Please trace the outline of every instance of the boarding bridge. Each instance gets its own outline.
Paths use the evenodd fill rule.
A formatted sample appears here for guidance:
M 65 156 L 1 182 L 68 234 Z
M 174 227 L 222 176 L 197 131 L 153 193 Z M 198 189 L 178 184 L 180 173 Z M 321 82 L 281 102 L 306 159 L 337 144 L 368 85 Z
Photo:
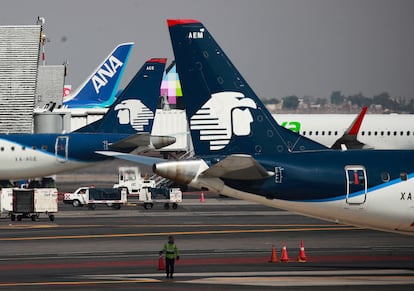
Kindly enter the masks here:
M 33 129 L 33 116 L 34 102 L 36 91 L 38 66 L 39 64 L 40 39 L 42 29 L 42 25 L 17 25 L 13 26 L 0 26 L 0 62 L 1 66 L 0 71 L 0 133 L 32 133 Z

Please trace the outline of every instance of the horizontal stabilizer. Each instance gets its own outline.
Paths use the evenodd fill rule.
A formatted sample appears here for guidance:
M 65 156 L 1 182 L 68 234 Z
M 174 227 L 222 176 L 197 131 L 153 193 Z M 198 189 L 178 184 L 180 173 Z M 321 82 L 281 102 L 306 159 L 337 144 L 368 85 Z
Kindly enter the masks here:
M 139 134 L 132 135 L 117 142 L 110 145 L 110 149 L 122 150 L 145 146 L 146 147 L 150 146 L 155 149 L 159 149 L 172 144 L 175 143 L 176 139 L 175 137 L 163 136 L 152 136 L 148 133 L 137 133 Z
M 117 142 L 112 144 L 109 146 L 111 149 L 115 149 L 117 150 L 133 148 L 141 146 L 145 146 L 149 145 L 150 141 L 150 134 L 148 133 L 140 133 L 138 134 L 132 135 Z
M 273 175 L 273 173 L 270 173 L 265 169 L 254 159 L 248 155 L 231 155 L 212 166 L 202 173 L 205 175 L 226 179 L 245 180 L 255 180 L 267 178 Z
M 137 155 L 113 151 L 95 151 L 95 153 L 110 157 L 134 162 L 140 164 L 144 165 L 151 166 L 156 163 L 161 163 L 167 161 L 165 159 L 147 156 Z

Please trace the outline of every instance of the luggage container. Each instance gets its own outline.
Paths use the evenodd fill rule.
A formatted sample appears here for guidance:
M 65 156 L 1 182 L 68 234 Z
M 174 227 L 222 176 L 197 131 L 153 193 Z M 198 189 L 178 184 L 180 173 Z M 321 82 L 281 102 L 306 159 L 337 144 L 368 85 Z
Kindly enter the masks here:
M 16 218 L 19 222 L 23 218 L 31 218 L 33 222 L 38 219 L 41 213 L 45 214 L 49 217 L 50 221 L 54 221 L 55 217 L 55 214 L 58 210 L 58 192 L 56 188 L 46 188 L 24 189 L 12 188 L 12 209 L 10 213 L 10 217 L 13 222 Z

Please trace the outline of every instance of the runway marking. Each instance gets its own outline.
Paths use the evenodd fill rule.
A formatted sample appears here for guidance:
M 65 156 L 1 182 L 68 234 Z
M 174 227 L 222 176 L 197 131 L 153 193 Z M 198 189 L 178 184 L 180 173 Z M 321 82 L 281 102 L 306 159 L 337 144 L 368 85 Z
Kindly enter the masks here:
M 349 285 L 351 286 L 362 285 L 369 285 L 373 286 L 382 285 L 410 285 L 414 284 L 414 271 L 408 270 L 382 269 L 375 269 L 375 270 L 311 271 L 285 271 L 263 272 L 233 272 L 175 273 L 175 280 L 168 280 L 168 283 L 178 283 L 218 285 L 225 284 L 249 286 L 337 286 Z M 46 282 L 22 282 L 0 283 L 0 287 L 46 286 L 78 286 L 112 284 L 149 283 L 161 283 L 166 281 L 159 278 L 164 277 L 164 273 L 152 273 L 148 274 L 120 274 L 98 275 L 82 275 L 78 277 L 87 279 L 83 280 Z M 198 277 L 195 279 L 190 279 L 193 277 Z
M 224 234 L 247 233 L 266 233 L 289 232 L 314 231 L 333 231 L 354 230 L 358 228 L 350 226 L 341 227 L 335 226 L 337 227 L 319 227 L 299 228 L 291 229 L 293 228 L 283 229 L 250 229 L 228 230 L 217 230 L 195 231 L 156 232 L 150 233 L 134 233 L 112 234 L 104 234 L 72 235 L 50 236 L 22 237 L 18 237 L 0 238 L 0 241 L 17 241 L 40 240 L 74 239 L 106 238 L 127 237 L 144 237 L 155 236 L 178 235 L 192 235 L 199 234 L 197 235 L 210 234 Z
M 178 283 L 203 284 L 226 284 L 237 285 L 260 286 L 326 286 L 353 285 L 407 285 L 414 284 L 414 271 L 411 270 L 379 269 L 373 270 L 342 270 L 337 271 L 333 270 L 323 271 L 290 271 L 256 272 L 222 272 L 190 273 L 176 273 L 174 282 Z M 156 273 L 148 274 L 125 274 L 103 275 L 84 275 L 82 276 L 91 279 L 113 280 L 130 279 L 142 277 L 147 278 L 164 276 L 164 274 Z M 191 279 L 185 280 L 184 277 L 199 277 L 196 279 Z
M 98 228 L 100 227 L 105 228 L 109 226 L 112 228 L 124 228 L 127 226 L 130 228 L 147 228 L 150 226 L 147 224 L 115 225 L 99 224 L 82 224 L 60 225 L 55 223 L 47 224 L 35 224 L 37 223 L 30 224 L 10 223 L 7 225 L 0 225 L 0 229 L 21 228 L 37 229 L 50 228 L 91 228 L 89 227 Z M 310 227 L 315 227 L 319 228 L 328 227 L 337 227 L 339 228 L 350 227 L 349 225 L 327 224 L 180 224 L 181 227 L 192 227 L 196 228 L 201 227 L 280 227 L 278 228 L 284 227 L 285 228 L 290 227 L 294 228 L 299 227 L 305 228 Z M 177 224 L 151 224 L 150 227 L 154 228 L 177 227 Z M 354 227 L 355 230 L 360 228 Z
M 375 285 L 409 285 L 414 284 L 414 276 L 338 276 L 328 277 L 324 276 L 322 277 L 318 276 L 310 277 L 289 277 L 269 277 L 265 278 L 261 277 L 244 277 L 240 278 L 228 277 L 216 277 L 199 279 L 184 281 L 181 283 L 214 284 L 227 284 L 236 285 L 259 286 L 280 286 L 278 287 L 287 286 L 291 287 L 310 286 L 346 286 L 351 285 L 355 286 L 360 285 L 366 285 L 370 286 Z
M 58 225 L 52 224 L 17 224 L 19 223 L 14 224 L 10 223 L 10 224 L 4 226 L 0 226 L 0 229 L 8 229 L 12 228 L 25 229 L 39 229 L 50 228 L 54 228 L 58 227 Z
M 29 282 L 7 283 L 0 283 L 0 287 L 10 287 L 31 286 L 67 286 L 74 285 L 72 286 L 85 285 L 90 285 L 109 284 L 113 284 L 136 283 L 157 283 L 162 281 L 158 279 L 144 278 L 139 279 L 121 280 L 109 280 L 103 281 L 105 280 L 95 281 L 67 281 L 45 282 Z

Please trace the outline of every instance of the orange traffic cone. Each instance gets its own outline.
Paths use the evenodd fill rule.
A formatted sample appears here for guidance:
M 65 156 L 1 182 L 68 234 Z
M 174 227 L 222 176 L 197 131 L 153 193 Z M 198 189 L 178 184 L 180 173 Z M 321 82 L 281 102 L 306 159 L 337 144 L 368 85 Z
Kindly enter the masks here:
M 200 202 L 203 202 L 201 203 L 205 202 L 204 194 L 202 191 L 200 197 Z
M 282 252 L 280 260 L 282 262 L 288 262 L 289 260 L 287 251 L 285 243 L 283 243 Z
M 165 264 L 164 259 L 162 254 L 159 255 L 158 264 L 158 270 L 165 270 Z
M 307 262 L 307 258 L 305 253 L 304 244 L 303 240 L 301 240 L 300 249 L 299 256 L 298 254 L 297 261 L 300 262 Z
M 271 263 L 273 263 L 278 262 L 276 254 L 276 250 L 275 245 L 272 245 L 272 250 L 271 257 L 269 261 Z

